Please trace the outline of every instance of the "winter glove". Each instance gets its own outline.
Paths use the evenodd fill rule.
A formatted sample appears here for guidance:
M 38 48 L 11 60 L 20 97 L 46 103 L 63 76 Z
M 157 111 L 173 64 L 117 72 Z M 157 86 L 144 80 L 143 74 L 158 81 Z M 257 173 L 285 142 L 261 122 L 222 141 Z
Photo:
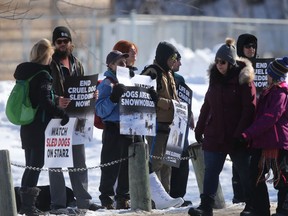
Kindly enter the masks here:
M 248 146 L 248 140 L 247 140 L 243 137 L 242 136 L 239 138 L 233 138 L 232 142 L 233 144 L 234 149 L 237 150 L 241 150 L 241 149 L 243 150 L 247 148 Z
M 131 69 L 130 68 L 129 73 L 130 78 L 133 78 L 135 76 L 135 72 Z
M 158 99 L 158 94 L 154 89 L 154 87 L 150 87 L 148 90 L 149 93 L 151 98 L 155 104 L 156 105 L 157 105 Z
M 203 139 L 203 134 L 196 132 L 195 133 L 195 137 L 196 141 L 200 144 L 204 142 L 203 141 L 204 137 Z
M 149 75 L 152 80 L 156 79 L 157 77 L 157 72 L 155 71 L 150 71 L 148 75 Z
M 115 84 L 113 88 L 112 92 L 110 96 L 110 100 L 114 103 L 118 103 L 122 94 L 126 92 L 127 90 L 126 86 L 122 84 Z
M 65 113 L 63 116 L 61 121 L 60 124 L 62 126 L 66 125 L 69 121 L 69 117 L 68 114 Z

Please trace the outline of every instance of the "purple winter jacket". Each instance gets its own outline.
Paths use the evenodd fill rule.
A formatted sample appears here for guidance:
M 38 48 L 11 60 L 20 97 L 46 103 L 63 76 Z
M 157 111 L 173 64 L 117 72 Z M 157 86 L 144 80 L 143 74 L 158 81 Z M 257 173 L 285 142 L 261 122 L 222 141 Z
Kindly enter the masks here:
M 203 145 L 202 146 L 203 150 L 228 153 L 233 153 L 235 148 L 233 145 L 234 140 L 241 137 L 241 133 L 252 123 L 255 114 L 256 100 L 256 89 L 253 82 L 254 76 L 254 70 L 251 63 L 248 59 L 240 58 L 237 62 L 238 67 L 233 67 L 228 72 L 226 76 L 223 76 L 218 70 L 215 63 L 211 65 L 208 71 L 209 75 L 209 86 L 205 96 L 204 102 L 201 108 L 197 124 L 195 129 L 195 133 L 204 135 Z
M 277 85 L 273 85 L 268 89 L 264 90 L 260 97 L 258 102 L 255 121 L 253 123 L 249 128 L 245 130 L 244 134 L 248 139 L 252 139 L 251 148 L 271 149 L 275 148 L 288 150 L 288 113 L 287 108 L 288 104 L 288 100 L 287 96 L 288 92 L 288 86 L 285 81 Z

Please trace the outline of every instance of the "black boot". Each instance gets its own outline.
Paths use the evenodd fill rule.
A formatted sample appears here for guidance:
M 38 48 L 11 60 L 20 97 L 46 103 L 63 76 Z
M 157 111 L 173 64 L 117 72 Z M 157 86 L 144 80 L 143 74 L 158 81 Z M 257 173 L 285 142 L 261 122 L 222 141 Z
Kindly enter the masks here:
M 129 201 L 129 200 L 123 197 L 118 197 L 116 200 L 116 209 L 128 209 L 130 208 Z
M 244 210 L 240 213 L 240 216 L 258 216 L 258 215 L 254 210 L 252 206 L 246 203 Z
M 275 214 L 276 216 L 281 215 L 279 216 L 284 215 L 288 215 L 288 192 L 287 190 L 283 190 L 281 187 L 278 192 L 278 201 L 276 210 L 276 214 Z
M 19 191 L 20 192 L 21 206 L 19 213 L 20 214 L 24 214 L 27 216 L 33 216 L 44 215 L 44 213 L 35 207 L 36 199 L 37 201 L 37 196 L 39 195 L 40 189 L 36 187 L 21 187 Z
M 201 201 L 199 207 L 195 208 L 190 208 L 188 212 L 189 215 L 192 216 L 213 216 L 213 211 L 212 207 L 214 203 L 214 199 L 211 197 L 207 195 L 203 194 L 200 195 Z
M 240 214 L 240 216 L 270 216 L 270 210 L 266 210 L 266 208 L 260 209 L 262 210 L 257 210 L 252 207 L 251 203 L 247 202 L 249 203 L 246 202 L 246 205 L 244 209 Z

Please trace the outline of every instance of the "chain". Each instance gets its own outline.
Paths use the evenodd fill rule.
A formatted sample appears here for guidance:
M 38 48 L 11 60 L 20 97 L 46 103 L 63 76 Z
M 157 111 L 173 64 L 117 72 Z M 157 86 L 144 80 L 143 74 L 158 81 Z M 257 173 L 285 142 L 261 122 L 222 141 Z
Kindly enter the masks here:
M 150 155 L 150 158 L 152 158 L 160 160 L 168 160 L 168 161 L 172 159 L 175 160 L 184 160 L 195 159 L 195 156 L 192 156 L 192 155 L 188 157 L 185 157 L 177 158 L 169 156 L 167 157 L 158 156 Z M 226 161 L 232 162 L 233 161 L 229 158 L 226 158 Z
M 151 155 L 148 157 L 160 160 L 167 160 L 169 161 L 173 159 L 174 160 L 188 160 L 194 157 L 192 156 L 186 157 L 182 157 L 178 158 L 169 156 L 159 156 Z
M 21 165 L 11 162 L 11 166 L 12 165 L 16 167 L 24 168 L 25 169 L 29 169 L 35 171 L 43 171 L 60 172 L 78 172 L 95 169 L 98 168 L 111 166 L 115 164 L 120 163 L 123 161 L 127 160 L 130 158 L 135 156 L 135 154 L 133 154 L 125 158 L 122 158 L 118 160 L 113 161 L 103 164 L 96 166 L 84 168 L 70 168 L 66 169 L 58 168 L 52 169 L 54 168 L 43 168 L 28 166 Z
M 125 158 L 122 158 L 118 160 L 113 161 L 103 164 L 96 166 L 84 168 L 70 168 L 66 169 L 58 168 L 43 168 L 28 166 L 21 165 L 13 162 L 11 162 L 11 165 L 16 167 L 33 170 L 34 171 L 41 171 L 60 172 L 78 172 L 100 168 L 111 166 L 122 162 L 123 161 L 127 160 L 132 157 L 135 157 L 135 153 L 133 153 L 133 154 Z M 171 161 L 172 159 L 175 160 L 188 160 L 192 158 L 195 159 L 195 156 L 192 155 L 188 157 L 182 157 L 178 158 L 169 156 L 160 156 L 150 155 L 149 157 L 154 159 Z M 231 159 L 227 158 L 226 159 L 226 160 L 231 162 Z

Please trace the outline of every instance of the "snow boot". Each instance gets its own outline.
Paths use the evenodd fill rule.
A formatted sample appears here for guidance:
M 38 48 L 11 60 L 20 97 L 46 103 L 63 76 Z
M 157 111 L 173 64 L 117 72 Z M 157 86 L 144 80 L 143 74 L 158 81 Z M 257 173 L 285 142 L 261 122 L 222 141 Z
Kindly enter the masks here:
M 24 214 L 27 216 L 32 216 L 45 215 L 45 213 L 36 208 L 35 204 L 40 191 L 40 189 L 36 187 L 21 187 L 19 191 L 20 192 L 21 206 L 19 213 L 23 215 Z
M 270 216 L 270 209 L 268 208 L 264 208 L 260 210 L 258 208 L 258 210 L 253 208 L 253 206 L 251 202 L 246 202 L 246 205 L 244 209 L 240 214 L 240 216 Z
M 127 199 L 123 197 L 118 197 L 116 200 L 116 209 L 129 209 L 130 207 L 129 203 L 129 199 Z
M 252 214 L 253 216 L 254 209 L 252 205 L 251 201 L 247 201 L 245 204 L 245 208 L 243 210 L 240 214 L 240 216 L 248 216 Z
M 192 216 L 213 216 L 213 209 L 212 207 L 214 203 L 214 199 L 211 197 L 207 195 L 203 194 L 200 195 L 201 201 L 199 207 L 195 208 L 190 208 L 188 212 L 189 215 Z
M 164 209 L 172 207 L 180 207 L 184 202 L 185 201 L 181 198 L 172 198 L 165 190 L 163 186 L 159 180 L 155 172 L 154 172 L 149 175 L 150 185 L 151 199 L 154 201 L 156 209 Z
M 287 190 L 283 190 L 281 187 L 278 192 L 278 202 L 276 210 L 276 214 L 273 215 L 277 216 L 288 215 L 288 192 Z

